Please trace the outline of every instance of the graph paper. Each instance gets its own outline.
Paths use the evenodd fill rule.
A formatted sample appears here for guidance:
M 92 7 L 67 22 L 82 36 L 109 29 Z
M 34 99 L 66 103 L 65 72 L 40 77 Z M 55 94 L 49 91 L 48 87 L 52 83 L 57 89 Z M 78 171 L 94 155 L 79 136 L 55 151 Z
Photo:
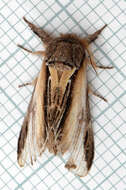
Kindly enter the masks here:
M 0 110 L 0 189 L 3 190 L 48 190 L 62 190 L 60 189 L 70 190 L 126 190 L 126 2 L 122 0 L 51 0 L 0 0 L 0 89 L 1 87 L 0 96 L 1 103 Z M 21 169 L 17 163 L 17 141 L 21 127 L 33 89 L 30 85 L 19 89 L 18 85 L 32 80 L 39 73 L 42 62 L 41 58 L 29 54 L 16 46 L 18 43 L 32 50 L 44 50 L 43 45 L 38 37 L 34 34 L 23 20 L 23 16 L 33 23 L 47 30 L 52 34 L 57 36 L 61 33 L 76 33 L 82 37 L 92 33 L 101 28 L 104 24 L 108 25 L 96 41 L 92 44 L 91 48 L 97 64 L 107 66 L 113 66 L 115 69 L 107 70 L 98 69 L 98 75 L 93 71 L 91 67 L 88 67 L 88 80 L 91 87 L 102 95 L 108 100 L 108 104 L 96 97 L 90 95 L 90 104 L 95 142 L 95 158 L 91 169 L 89 173 L 86 177 L 82 178 L 74 175 L 64 168 L 65 158 L 55 157 L 47 152 L 43 153 L 32 166 L 29 163 Z

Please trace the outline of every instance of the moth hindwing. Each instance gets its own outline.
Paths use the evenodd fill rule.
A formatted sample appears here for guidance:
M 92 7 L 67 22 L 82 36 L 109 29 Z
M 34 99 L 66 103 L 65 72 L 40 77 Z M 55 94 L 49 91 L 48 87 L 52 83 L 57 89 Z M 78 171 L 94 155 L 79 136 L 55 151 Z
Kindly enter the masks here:
M 42 29 L 39 28 L 24 18 L 24 20 L 38 37 L 41 39 L 45 46 L 45 51 L 41 51 L 33 52 L 20 45 L 17 46 L 33 54 L 44 56 L 44 60 L 40 71 L 37 77 L 31 82 L 19 86 L 21 87 L 30 84 L 34 86 L 34 88 L 31 99 L 20 133 L 18 141 L 17 159 L 20 166 L 24 166 L 27 160 L 30 159 L 32 165 L 39 155 L 40 156 L 45 149 L 48 149 L 52 153 L 56 155 L 62 155 L 69 152 L 69 158 L 65 165 L 66 169 L 67 168 L 75 174 L 81 176 L 85 176 L 88 172 L 92 164 L 94 155 L 94 138 L 91 120 L 90 110 L 89 106 L 88 93 L 92 92 L 89 87 L 87 81 L 86 69 L 88 64 L 91 64 L 96 71 L 97 66 L 89 47 L 90 43 L 95 40 L 104 28 L 104 27 L 93 34 L 88 36 L 85 38 L 80 38 L 74 34 L 65 34 L 55 38 Z M 86 51 L 89 55 L 89 60 L 86 56 Z

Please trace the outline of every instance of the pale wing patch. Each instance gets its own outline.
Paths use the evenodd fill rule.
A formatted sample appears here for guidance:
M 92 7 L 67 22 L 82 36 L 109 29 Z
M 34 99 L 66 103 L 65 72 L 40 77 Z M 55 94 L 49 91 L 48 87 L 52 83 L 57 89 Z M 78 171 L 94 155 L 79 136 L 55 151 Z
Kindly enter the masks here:
M 34 152 L 34 143 L 35 133 L 33 137 L 32 133 L 36 131 L 34 130 L 35 128 L 35 121 L 36 119 L 34 114 L 36 107 L 34 95 L 34 90 L 33 93 L 27 112 L 27 113 L 24 120 L 20 134 L 18 142 L 18 162 L 20 166 L 24 166 L 25 163 L 28 158 L 31 158 L 31 164 L 32 162 L 32 152 L 33 154 L 34 156 L 34 160 L 36 156 L 36 155 L 37 154 L 33 153 Z
M 66 167 L 75 174 L 80 176 L 84 176 L 86 175 L 88 171 L 87 167 L 87 163 L 85 159 L 84 142 L 84 134 L 85 126 L 85 122 L 81 122 L 83 123 L 78 123 L 78 125 L 76 125 L 75 134 L 73 138 L 72 139 L 71 145 L 69 149 L 70 155 L 69 159 L 66 164 L 65 167 Z

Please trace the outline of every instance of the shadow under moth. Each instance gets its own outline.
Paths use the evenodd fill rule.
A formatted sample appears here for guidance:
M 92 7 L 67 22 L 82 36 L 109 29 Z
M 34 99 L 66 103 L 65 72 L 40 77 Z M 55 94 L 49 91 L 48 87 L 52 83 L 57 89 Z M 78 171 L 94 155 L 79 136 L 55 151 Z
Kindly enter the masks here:
M 80 38 L 75 34 L 62 34 L 58 37 L 54 37 L 47 32 L 33 24 L 24 18 L 24 20 L 35 34 L 39 37 L 44 44 L 45 47 L 45 51 L 38 51 L 34 52 L 25 48 L 21 45 L 17 45 L 21 48 L 34 55 L 44 56 L 44 60 L 40 71 L 37 77 L 31 82 L 20 85 L 18 86 L 21 87 L 27 85 L 33 85 L 34 89 L 32 95 L 27 111 L 26 115 L 23 122 L 18 141 L 17 159 L 20 166 L 25 166 L 26 161 L 30 159 L 32 165 L 35 160 L 39 156 L 44 152 L 46 148 L 55 155 L 62 155 L 69 152 L 69 157 L 65 165 L 65 167 L 76 175 L 82 176 L 86 176 L 91 167 L 94 156 L 94 138 L 89 105 L 89 93 L 93 94 L 101 98 L 105 101 L 107 101 L 104 97 L 92 91 L 87 82 L 87 74 L 86 70 L 89 63 L 96 72 L 96 68 L 110 69 L 113 67 L 96 66 L 93 55 L 90 49 L 90 45 L 98 36 L 106 26 L 106 25 L 94 33 L 84 38 Z

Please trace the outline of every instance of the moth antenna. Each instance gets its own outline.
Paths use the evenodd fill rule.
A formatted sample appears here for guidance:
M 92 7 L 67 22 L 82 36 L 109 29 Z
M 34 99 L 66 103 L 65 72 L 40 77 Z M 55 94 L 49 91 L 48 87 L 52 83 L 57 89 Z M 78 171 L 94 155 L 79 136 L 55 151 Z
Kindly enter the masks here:
M 106 28 L 107 24 L 105 24 L 102 28 L 91 34 L 90 34 L 86 37 L 81 40 L 88 45 L 92 42 L 96 40 L 103 30 Z
M 37 26 L 28 21 L 24 16 L 23 19 L 28 25 L 31 29 L 42 41 L 46 46 L 52 39 L 52 37 L 49 33 Z
M 106 28 L 107 24 L 106 23 L 103 27 L 94 33 L 88 36 L 88 43 L 90 43 L 97 39 L 98 37 L 105 28 Z

